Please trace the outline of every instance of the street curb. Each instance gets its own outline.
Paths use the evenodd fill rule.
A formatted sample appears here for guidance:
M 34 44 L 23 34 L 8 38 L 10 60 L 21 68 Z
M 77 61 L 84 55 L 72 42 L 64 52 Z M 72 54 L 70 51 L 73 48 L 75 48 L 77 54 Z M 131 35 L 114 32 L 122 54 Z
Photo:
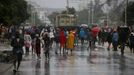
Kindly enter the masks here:
M 3 70 L 0 71 L 0 74 L 2 75 L 7 71 L 14 65 L 12 64 L 8 64 L 8 67 Z M 5 63 L 5 65 L 6 65 L 6 64 Z

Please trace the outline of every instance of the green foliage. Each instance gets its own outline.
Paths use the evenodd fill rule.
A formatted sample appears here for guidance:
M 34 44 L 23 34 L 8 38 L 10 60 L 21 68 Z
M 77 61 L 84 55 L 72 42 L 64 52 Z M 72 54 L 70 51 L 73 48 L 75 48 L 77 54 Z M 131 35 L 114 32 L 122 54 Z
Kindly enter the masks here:
M 62 11 L 61 15 L 62 14 L 75 14 L 76 12 L 75 8 L 71 7 L 69 8 L 67 8 L 67 10 Z
M 130 25 L 134 25 L 134 2 L 129 2 L 127 8 L 127 25 L 132 26 Z M 125 9 L 122 16 L 122 21 L 125 22 Z
M 72 7 L 67 9 L 69 14 L 75 14 L 76 12 L 75 8 Z
M 0 23 L 3 23 L 3 25 L 8 25 L 6 26 L 13 25 L 19 25 L 25 21 L 29 16 L 28 12 L 27 11 L 27 2 L 24 0 L 0 0 L 0 19 L 1 19 Z

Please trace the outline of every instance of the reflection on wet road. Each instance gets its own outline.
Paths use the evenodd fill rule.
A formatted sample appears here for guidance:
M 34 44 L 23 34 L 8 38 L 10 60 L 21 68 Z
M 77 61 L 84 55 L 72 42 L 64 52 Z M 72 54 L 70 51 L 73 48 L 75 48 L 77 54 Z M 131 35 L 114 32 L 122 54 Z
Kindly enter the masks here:
M 99 47 L 93 50 L 87 50 L 87 49 L 83 47 L 84 48 L 77 47 L 73 53 L 73 54 L 64 55 L 62 54 L 55 55 L 53 50 L 52 52 L 51 50 L 51 55 L 49 60 L 45 60 L 45 57 L 43 53 L 40 60 L 37 59 L 36 56 L 31 54 L 27 56 L 24 56 L 24 58 L 22 62 L 20 67 L 19 72 L 16 73 L 16 75 L 133 75 L 134 73 L 134 68 L 133 63 L 134 65 L 134 60 L 131 59 L 124 56 L 119 55 L 118 52 L 109 51 L 111 52 L 109 52 L 103 48 L 99 48 Z M 4 75 L 13 75 L 12 68 L 11 69 L 7 71 Z

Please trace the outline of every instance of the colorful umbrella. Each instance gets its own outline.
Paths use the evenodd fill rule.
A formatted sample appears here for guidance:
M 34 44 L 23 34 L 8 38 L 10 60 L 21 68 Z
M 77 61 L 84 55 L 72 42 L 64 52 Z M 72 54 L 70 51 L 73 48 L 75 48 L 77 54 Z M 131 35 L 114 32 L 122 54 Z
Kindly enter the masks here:
M 88 25 L 86 24 L 81 24 L 80 27 L 88 27 Z

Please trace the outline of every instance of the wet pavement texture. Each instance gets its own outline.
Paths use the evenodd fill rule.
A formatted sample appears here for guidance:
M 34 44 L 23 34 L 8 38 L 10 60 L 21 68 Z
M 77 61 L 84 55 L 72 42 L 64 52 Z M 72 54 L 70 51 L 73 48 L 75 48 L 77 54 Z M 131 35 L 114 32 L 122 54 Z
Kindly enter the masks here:
M 61 54 L 55 55 L 54 50 L 55 46 L 50 52 L 50 58 L 49 60 L 45 60 L 45 56 L 42 52 L 40 61 L 39 58 L 38 60 L 35 54 L 24 55 L 23 60 L 20 67 L 18 72 L 15 75 L 134 75 L 134 60 L 124 56 L 122 56 L 117 52 L 110 51 L 108 52 L 105 48 L 99 47 L 96 48 L 91 50 L 87 50 L 87 47 L 85 46 L 81 48 L 81 46 L 77 46 L 72 54 L 65 55 Z M 2 75 L 14 75 L 13 71 L 13 68 L 12 68 Z

